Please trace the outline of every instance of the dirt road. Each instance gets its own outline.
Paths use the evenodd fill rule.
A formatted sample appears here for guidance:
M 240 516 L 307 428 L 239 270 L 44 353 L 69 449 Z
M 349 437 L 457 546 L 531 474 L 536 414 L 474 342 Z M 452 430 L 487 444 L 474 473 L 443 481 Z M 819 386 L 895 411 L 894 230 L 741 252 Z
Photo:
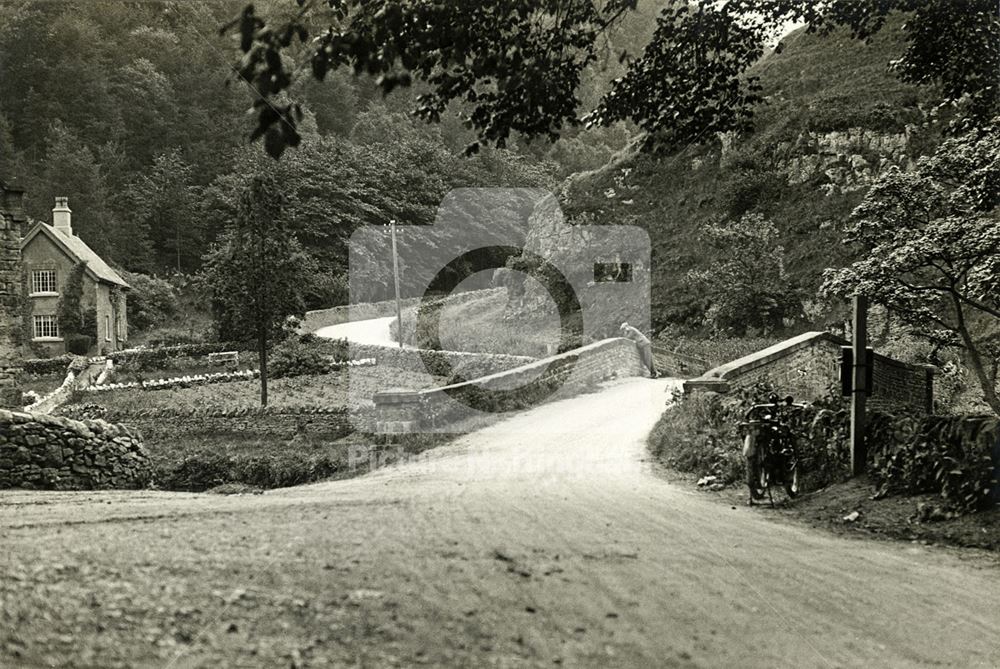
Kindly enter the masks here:
M 543 406 L 429 453 L 422 460 L 355 479 L 244 497 L 142 493 L 62 494 L 12 493 L 0 494 L 0 666 L 215 666 L 720 667 L 1000 667 L 1000 577 L 994 568 L 945 553 L 906 545 L 848 540 L 767 521 L 755 510 L 722 506 L 658 479 L 644 460 L 643 439 L 662 409 L 669 381 L 630 380 L 594 394 Z

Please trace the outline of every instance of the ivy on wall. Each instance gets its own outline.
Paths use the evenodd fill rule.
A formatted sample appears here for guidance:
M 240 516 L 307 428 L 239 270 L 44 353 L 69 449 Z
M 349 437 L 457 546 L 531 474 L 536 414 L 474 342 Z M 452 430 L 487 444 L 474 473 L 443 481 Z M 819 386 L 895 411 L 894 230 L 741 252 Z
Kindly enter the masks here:
M 111 326 L 114 330 L 117 339 L 117 333 L 123 331 L 117 327 L 125 312 L 125 294 L 119 285 L 112 285 L 109 292 L 109 297 L 111 308 Z M 123 341 L 117 341 L 120 347 Z
M 87 266 L 85 260 L 73 265 L 62 288 L 57 307 L 57 317 L 60 333 L 66 342 L 67 350 L 84 356 L 97 339 L 96 324 L 96 308 L 83 308 L 83 279 Z
M 60 334 L 65 337 L 75 334 L 83 334 L 84 324 L 84 316 L 82 307 L 83 287 L 83 277 L 86 270 L 86 262 L 81 261 L 74 265 L 68 274 L 66 281 L 61 291 L 57 306 L 57 317 Z

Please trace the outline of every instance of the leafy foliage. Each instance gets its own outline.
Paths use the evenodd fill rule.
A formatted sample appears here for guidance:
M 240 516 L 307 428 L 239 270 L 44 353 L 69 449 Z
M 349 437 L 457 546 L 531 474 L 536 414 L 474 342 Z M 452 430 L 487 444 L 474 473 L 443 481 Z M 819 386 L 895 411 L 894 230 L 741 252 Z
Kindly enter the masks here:
M 164 279 L 139 273 L 122 272 L 122 276 L 131 288 L 127 297 L 127 308 L 129 327 L 137 331 L 143 331 L 167 322 L 179 312 L 179 302 L 176 289 L 170 282 Z
M 96 316 L 91 323 L 87 323 L 87 311 L 84 307 L 83 298 L 83 281 L 87 266 L 86 262 L 78 262 L 70 270 L 63 285 L 57 305 L 57 316 L 59 331 L 63 337 L 82 334 L 90 334 L 96 327 Z M 91 336 L 96 339 L 96 331 Z
M 993 489 L 996 485 L 994 451 L 1000 443 L 1000 426 L 996 419 L 965 417 L 892 418 L 876 415 L 868 424 L 868 435 L 872 462 L 871 475 L 877 486 L 879 496 L 897 493 L 908 494 L 938 492 L 952 510 L 961 513 L 968 513 L 984 508 L 990 502 Z
M 312 3 L 302 0 L 299 11 L 292 19 L 270 24 L 250 5 L 223 30 L 237 32 L 243 56 L 237 68 L 239 76 L 252 83 L 262 96 L 255 101 L 258 123 L 251 138 L 263 137 L 266 150 L 275 158 L 302 139 L 297 129 L 302 113 L 297 103 L 280 101 L 294 83 L 293 65 L 281 57 L 284 51 L 303 44 L 313 77 L 320 80 L 341 66 L 374 77 L 385 94 L 420 78 L 429 87 L 417 97 L 417 115 L 436 122 L 451 102 L 467 108 L 466 123 L 476 130 L 479 141 L 504 145 L 511 133 L 552 138 L 577 121 L 578 93 L 585 67 L 598 58 L 599 39 L 639 5 L 637 0 L 558 0 L 491 3 L 336 0 Z M 802 21 L 813 31 L 826 32 L 836 26 L 847 26 L 855 37 L 866 39 L 879 32 L 892 12 L 911 12 L 907 28 L 909 47 L 894 64 L 901 78 L 919 84 L 938 83 L 948 101 L 965 101 L 969 119 L 980 119 L 996 108 L 999 97 L 994 75 L 1000 64 L 995 46 L 1000 30 L 992 0 L 887 0 L 873 4 L 842 0 L 820 3 L 810 0 L 699 0 L 669 3 L 661 10 L 656 29 L 641 53 L 612 85 L 589 118 L 597 124 L 630 119 L 647 131 L 646 144 L 676 146 L 705 139 L 715 132 L 747 129 L 759 89 L 747 72 L 763 53 L 764 44 L 789 22 Z M 324 28 L 310 44 L 310 18 L 322 15 Z
M 745 462 L 741 452 L 743 435 L 739 427 L 750 407 L 765 400 L 776 388 L 766 380 L 724 395 L 708 392 L 700 392 L 676 397 L 651 432 L 648 441 L 652 454 L 672 468 L 700 476 L 713 475 L 723 484 L 743 483 L 745 479 Z M 796 437 L 796 451 L 800 459 L 800 473 L 805 489 L 817 489 L 833 482 L 846 479 L 850 474 L 847 412 L 842 399 L 831 391 L 829 396 L 813 403 L 797 414 L 791 427 Z
M 326 354 L 326 348 L 313 334 L 298 336 L 292 336 L 275 346 L 270 355 L 269 363 L 272 376 L 276 378 L 326 373 L 331 367 L 330 356 Z
M 256 177 L 243 193 L 235 224 L 226 231 L 220 242 L 206 258 L 202 281 L 209 293 L 220 339 L 249 337 L 257 340 L 261 377 L 261 405 L 267 405 L 267 372 L 266 361 L 269 342 L 283 334 L 282 325 L 289 316 L 303 316 L 305 311 L 304 290 L 318 270 L 313 260 L 302 249 L 295 236 L 284 227 L 281 215 L 285 199 L 273 177 Z
M 845 242 L 858 246 L 864 258 L 845 269 L 827 271 L 822 291 L 833 296 L 866 295 L 914 327 L 916 332 L 942 345 L 959 347 L 965 354 L 981 388 L 986 403 L 1000 415 L 997 385 L 1000 362 L 1000 226 L 997 152 L 1000 148 L 1000 122 L 943 143 L 933 156 L 921 159 L 913 173 L 892 169 L 883 175 L 854 213 L 845 233 Z
M 801 303 L 790 286 L 784 265 L 784 250 L 778 242 L 779 234 L 775 225 L 758 214 L 748 214 L 739 221 L 726 224 L 714 224 L 705 229 L 703 240 L 715 250 L 716 262 L 709 269 L 689 271 L 687 281 L 701 291 L 707 303 L 706 319 L 713 330 L 743 335 L 749 327 L 769 332 L 782 326 L 784 320 L 798 317 L 801 312 Z

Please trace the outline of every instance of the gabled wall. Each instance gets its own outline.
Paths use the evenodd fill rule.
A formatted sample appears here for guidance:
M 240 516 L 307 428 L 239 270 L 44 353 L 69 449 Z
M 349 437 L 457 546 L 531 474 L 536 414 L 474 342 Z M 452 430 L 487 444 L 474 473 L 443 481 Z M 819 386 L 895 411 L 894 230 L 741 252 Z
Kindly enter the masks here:
M 70 257 L 43 234 L 38 234 L 23 248 L 23 261 L 26 279 L 30 282 L 31 272 L 35 270 L 55 269 L 59 295 L 47 296 L 29 296 L 32 314 L 56 315 L 59 297 L 64 292 L 67 279 L 77 261 Z M 123 297 L 121 310 L 116 310 L 112 303 L 111 286 L 103 282 L 97 282 L 88 274 L 84 274 L 81 306 L 83 310 L 95 309 L 97 337 L 94 343 L 94 352 L 112 352 L 121 349 L 123 341 L 118 336 L 118 321 L 122 331 L 127 336 Z M 50 355 L 59 355 L 65 352 L 64 338 L 57 340 L 34 341 L 35 348 L 42 348 Z M 110 329 L 106 324 L 110 318 Z

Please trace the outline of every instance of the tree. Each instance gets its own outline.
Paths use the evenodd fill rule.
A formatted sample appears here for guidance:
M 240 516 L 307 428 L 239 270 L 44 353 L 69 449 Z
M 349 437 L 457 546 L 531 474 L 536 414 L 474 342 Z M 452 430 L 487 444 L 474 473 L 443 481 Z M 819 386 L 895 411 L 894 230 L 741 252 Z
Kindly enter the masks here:
M 708 305 L 706 319 L 714 330 L 743 335 L 749 327 L 769 331 L 781 326 L 784 320 L 799 316 L 802 309 L 801 302 L 789 283 L 784 266 L 784 250 L 779 244 L 780 233 L 773 223 L 758 214 L 749 214 L 737 221 L 711 225 L 704 231 L 704 241 L 715 250 L 715 261 L 710 269 L 689 271 L 687 279 L 705 298 Z
M 153 258 L 129 257 L 129 267 L 133 269 L 172 269 L 180 272 L 194 270 L 203 247 L 205 233 L 198 210 L 199 190 L 193 183 L 193 169 L 181 156 L 177 149 L 156 156 L 151 166 L 129 184 L 119 199 L 130 204 L 131 220 L 130 233 L 147 240 L 145 247 Z M 132 246 L 137 246 L 137 240 L 130 240 Z
M 219 338 L 224 341 L 255 339 L 258 351 L 261 385 L 261 406 L 267 406 L 267 356 L 270 342 L 282 333 L 282 325 L 288 316 L 303 316 L 305 309 L 303 294 L 319 270 L 284 224 L 281 214 L 286 202 L 276 182 L 272 177 L 256 177 L 242 193 L 239 208 L 234 223 L 228 227 L 205 258 L 201 280 L 208 292 Z
M 867 295 L 874 303 L 886 306 L 920 335 L 942 346 L 952 346 L 961 350 L 982 391 L 984 401 L 1000 416 L 1000 399 L 997 388 L 1000 359 L 1000 159 L 1000 121 L 990 126 L 944 142 L 932 156 L 921 159 L 912 173 L 892 169 L 883 174 L 854 213 L 845 231 L 845 242 L 855 245 L 863 257 L 849 267 L 826 272 L 822 291 L 829 296 Z
M 281 56 L 294 45 L 319 81 L 342 66 L 375 77 L 385 94 L 418 78 L 427 84 L 413 111 L 426 121 L 438 121 L 449 105 L 456 104 L 479 137 L 467 150 L 475 153 L 482 141 L 503 147 L 512 133 L 555 139 L 565 127 L 580 123 L 578 92 L 589 68 L 600 59 L 605 38 L 638 6 L 639 0 L 517 0 L 479 3 L 451 0 L 431 3 L 420 0 L 296 0 L 299 9 L 292 18 L 269 23 L 250 5 L 221 31 L 237 32 L 242 56 L 235 73 L 256 89 L 257 125 L 250 138 L 264 138 L 265 148 L 274 158 L 301 141 L 296 126 L 302 115 L 300 105 L 286 98 L 303 63 Z M 710 139 L 717 132 L 749 129 L 753 107 L 760 102 L 757 83 L 746 71 L 763 56 L 766 43 L 791 22 L 802 22 L 813 32 L 845 27 L 858 39 L 867 39 L 882 29 L 889 13 L 908 12 L 906 29 L 909 47 L 893 65 L 903 80 L 923 84 L 939 84 L 946 102 L 961 102 L 968 118 L 979 123 L 996 112 L 1000 93 L 995 74 L 1000 68 L 1000 21 L 995 0 L 828 0 L 674 0 L 661 10 L 653 36 L 634 60 L 626 49 L 618 57 L 629 65 L 585 119 L 603 125 L 629 118 L 646 131 L 646 147 L 673 147 Z
M 117 222 L 109 204 L 111 199 L 104 174 L 92 151 L 83 144 L 78 136 L 58 120 L 49 129 L 43 171 L 36 188 L 27 193 L 29 214 L 40 220 L 50 221 L 54 197 L 66 196 L 73 211 L 72 224 L 74 235 L 81 237 L 93 250 L 106 259 L 115 259 L 111 241 Z

